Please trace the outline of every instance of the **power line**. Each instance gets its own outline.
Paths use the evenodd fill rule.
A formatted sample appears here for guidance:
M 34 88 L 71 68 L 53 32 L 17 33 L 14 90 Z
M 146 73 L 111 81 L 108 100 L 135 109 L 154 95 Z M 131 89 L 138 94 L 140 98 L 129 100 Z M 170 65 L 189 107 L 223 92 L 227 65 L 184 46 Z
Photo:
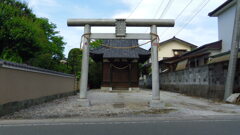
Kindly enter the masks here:
M 156 11 L 156 12 L 154 16 L 154 18 L 156 18 L 158 13 L 160 10 L 165 0 L 162 0 Z
M 174 0 L 169 0 L 167 4 L 159 18 L 159 19 L 163 17 L 170 8 L 171 5 Z
M 211 0 L 207 0 L 204 2 L 207 2 L 203 4 L 201 8 L 200 6 L 200 8 L 192 17 L 180 30 L 176 33 L 173 35 L 175 36 L 179 34 L 185 27 L 191 23 L 191 22 L 202 10 L 209 2 Z
M 159 19 L 161 19 L 167 12 L 170 8 L 174 0 L 169 0 L 167 4 L 163 10 L 163 11 L 160 16 Z
M 135 11 L 143 1 L 144 0 L 139 0 L 138 4 L 137 5 L 134 9 L 133 11 L 132 9 L 132 11 L 128 16 L 127 18 L 129 18 Z
M 209 2 L 209 0 L 205 0 L 205 1 L 204 0 L 198 5 L 196 6 L 199 8 L 195 8 L 197 9 L 193 11 L 192 15 L 189 16 L 191 17 L 188 16 L 182 19 L 181 18 L 181 21 L 179 21 L 180 23 L 182 21 L 182 22 L 188 22 L 186 23 L 185 23 L 182 25 L 182 29 L 181 28 L 181 27 L 176 29 L 179 29 L 179 31 L 175 30 L 177 31 L 174 35 L 175 36 L 180 32 L 182 31 L 183 27 L 184 29 L 192 20 L 192 19 L 196 17 L 196 16 L 202 9 L 205 5 L 203 4 L 206 3 L 205 4 Z M 169 33 L 172 33 L 174 30 L 173 30 Z M 165 36 L 166 35 L 162 36 L 165 37 Z M 191 19 L 187 19 L 188 18 L 189 18 Z M 188 21 L 190 20 L 190 22 Z
M 154 18 L 156 18 L 158 13 L 160 10 L 165 0 L 162 0 L 155 13 Z M 147 27 L 144 33 L 147 33 L 148 29 Z
M 186 6 L 180 13 L 180 15 L 179 13 L 176 18 L 177 20 L 188 7 L 193 1 L 194 0 L 190 0 L 188 4 Z
M 189 6 L 193 1 L 194 0 L 190 0 L 187 4 L 183 9 L 184 10 L 180 10 L 182 11 L 176 16 L 175 21 L 178 19 Z M 166 30 L 164 31 L 159 35 L 164 35 L 165 32 L 171 28 L 167 28 L 168 29 L 164 29 Z

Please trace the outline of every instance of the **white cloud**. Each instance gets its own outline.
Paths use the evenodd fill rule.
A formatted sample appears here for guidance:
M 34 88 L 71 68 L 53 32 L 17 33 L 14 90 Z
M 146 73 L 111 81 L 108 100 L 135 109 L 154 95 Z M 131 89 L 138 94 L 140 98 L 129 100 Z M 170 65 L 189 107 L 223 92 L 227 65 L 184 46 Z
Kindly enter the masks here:
M 65 42 L 67 42 L 65 53 L 66 57 L 70 49 L 79 47 L 80 42 L 80 38 L 83 32 L 83 28 L 75 27 L 67 27 L 65 22 L 67 18 L 90 18 L 94 17 L 98 18 L 102 18 L 101 16 L 97 16 L 91 6 L 86 5 L 82 5 L 80 0 L 77 5 L 69 1 L 67 5 L 62 4 L 63 1 L 51 0 L 26 0 L 33 9 L 38 16 L 43 17 L 47 17 L 51 21 L 57 24 L 58 29 L 63 37 Z M 177 36 L 178 37 L 189 42 L 199 45 L 217 40 L 217 23 L 216 18 L 210 18 L 207 14 L 218 6 L 226 0 L 211 0 L 208 4 L 190 24 L 181 31 Z M 151 18 L 158 18 L 169 1 L 163 0 L 119 0 L 124 6 L 129 8 L 129 10 L 124 10 L 120 8 L 115 10 L 115 12 L 109 11 L 113 13 L 112 18 L 126 18 L 131 14 L 130 18 L 148 19 Z M 181 28 L 182 24 L 186 23 L 189 17 L 202 1 L 206 0 L 194 0 L 191 4 L 177 21 L 175 27 L 168 30 L 168 34 L 160 35 L 161 41 L 172 38 L 174 32 Z M 174 19 L 186 5 L 190 0 L 173 0 L 172 5 L 163 17 L 165 19 Z M 115 29 L 112 27 L 93 27 L 91 32 L 102 33 L 106 33 L 115 32 Z M 145 28 L 127 28 L 127 32 L 134 33 L 140 32 L 142 33 L 149 32 L 149 29 Z M 57 14 L 62 14 L 63 12 L 67 13 L 61 21 L 54 16 Z M 162 34 L 165 28 L 158 28 L 158 34 Z M 163 3 L 159 10 L 159 6 L 162 1 Z M 149 45 L 143 47 L 148 49 Z M 132 13 L 133 9 L 135 12 Z M 109 0 L 110 2 L 114 0 Z M 140 41 L 141 43 L 145 41 Z M 157 14 L 156 11 L 159 11 Z M 137 9 L 135 9 L 137 5 Z M 172 29 L 174 29 L 172 33 Z M 139 1 L 140 3 L 138 6 Z

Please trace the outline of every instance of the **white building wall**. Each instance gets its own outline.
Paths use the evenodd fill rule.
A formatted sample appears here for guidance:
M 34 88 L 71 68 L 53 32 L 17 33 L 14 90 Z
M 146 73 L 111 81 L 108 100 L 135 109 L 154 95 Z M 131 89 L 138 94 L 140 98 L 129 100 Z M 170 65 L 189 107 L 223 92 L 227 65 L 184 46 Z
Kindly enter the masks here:
M 219 40 L 222 40 L 223 41 L 222 50 L 221 52 L 225 52 L 230 50 L 231 49 L 231 45 L 233 32 L 234 23 L 235 15 L 236 5 L 233 6 L 221 13 L 218 17 L 218 30 Z
M 172 57 L 174 56 L 173 49 L 181 49 L 189 51 L 191 51 L 191 47 L 187 45 L 174 41 L 171 42 L 161 45 L 161 43 L 158 49 L 158 58 L 159 62 L 161 59 L 162 61 L 164 57 Z

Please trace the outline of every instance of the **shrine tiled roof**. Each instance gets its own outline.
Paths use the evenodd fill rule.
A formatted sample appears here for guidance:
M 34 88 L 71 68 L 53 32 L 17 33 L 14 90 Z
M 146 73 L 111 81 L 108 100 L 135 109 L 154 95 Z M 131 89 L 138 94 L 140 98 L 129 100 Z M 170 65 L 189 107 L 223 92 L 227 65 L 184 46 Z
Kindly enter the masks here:
M 95 57 L 110 58 L 121 58 L 138 59 L 144 59 L 144 60 L 149 58 L 150 56 L 150 52 L 144 49 L 139 47 L 135 48 L 127 49 L 123 49 L 113 48 L 101 46 L 101 47 L 91 50 L 90 49 L 90 53 L 93 59 L 97 58 Z M 132 40 L 128 39 L 129 40 L 122 39 L 118 39 L 120 40 L 103 40 L 103 44 L 110 46 L 117 47 L 127 47 L 134 46 L 138 45 L 138 41 L 137 39 Z M 102 56 L 99 56 L 100 55 Z

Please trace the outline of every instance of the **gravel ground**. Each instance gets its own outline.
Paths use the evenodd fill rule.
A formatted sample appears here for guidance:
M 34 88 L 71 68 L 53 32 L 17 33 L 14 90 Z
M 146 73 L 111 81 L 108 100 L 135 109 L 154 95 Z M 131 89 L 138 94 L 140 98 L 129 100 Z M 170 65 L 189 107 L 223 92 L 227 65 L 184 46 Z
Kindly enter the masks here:
M 80 97 L 77 95 L 68 97 L 55 100 L 54 101 L 30 107 L 14 113 L 15 114 L 0 117 L 0 119 L 34 119 L 57 118 L 74 118 L 103 117 L 108 117 L 131 116 L 133 117 L 138 116 L 165 116 L 169 117 L 173 116 L 177 117 L 186 116 L 195 116 L 218 115 L 240 115 L 240 105 L 227 104 L 219 102 L 215 102 L 210 100 L 200 98 L 185 96 L 181 94 L 163 91 L 161 91 L 161 100 L 166 107 L 159 109 L 153 109 L 148 106 L 148 104 L 151 99 L 151 90 L 127 91 L 115 91 L 111 92 L 98 90 L 92 90 L 88 92 L 88 98 L 90 99 L 92 106 L 90 107 L 82 107 L 79 105 L 77 99 Z

